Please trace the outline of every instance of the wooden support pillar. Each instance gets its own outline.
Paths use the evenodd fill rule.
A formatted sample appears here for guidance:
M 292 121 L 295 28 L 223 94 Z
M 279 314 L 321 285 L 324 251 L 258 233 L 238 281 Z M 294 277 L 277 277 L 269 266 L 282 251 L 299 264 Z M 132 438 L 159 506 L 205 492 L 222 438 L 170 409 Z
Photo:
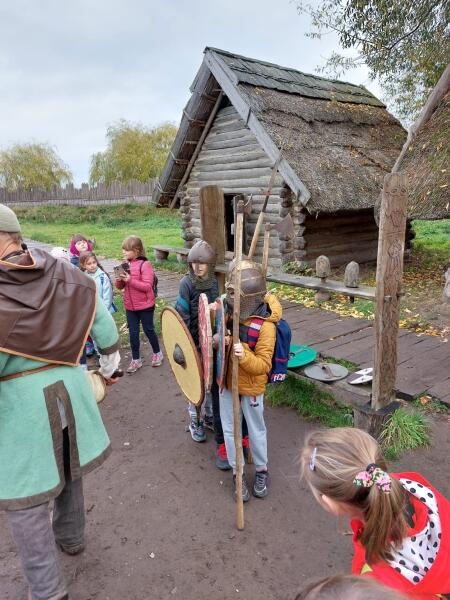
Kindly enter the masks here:
M 217 186 L 205 186 L 200 189 L 200 211 L 202 239 L 210 244 L 216 253 L 217 260 L 217 264 L 225 264 L 226 239 L 225 224 L 225 208 L 223 190 Z M 225 274 L 218 273 L 219 292 L 222 294 L 225 289 Z
M 387 415 L 398 406 L 395 400 L 395 387 L 397 364 L 397 345 L 403 264 L 406 218 L 406 175 L 391 172 L 385 176 L 381 202 L 376 283 L 376 300 L 374 329 L 375 337 L 374 360 L 374 375 L 372 389 L 371 407 L 365 411 L 365 419 L 361 415 L 354 421 L 377 437 Z

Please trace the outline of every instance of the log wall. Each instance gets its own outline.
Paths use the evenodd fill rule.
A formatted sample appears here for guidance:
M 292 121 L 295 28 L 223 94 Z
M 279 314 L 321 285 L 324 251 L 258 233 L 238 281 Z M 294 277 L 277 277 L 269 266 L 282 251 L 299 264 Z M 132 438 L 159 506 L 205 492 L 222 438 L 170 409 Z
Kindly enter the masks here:
M 330 260 L 332 266 L 344 265 L 353 260 L 359 263 L 375 262 L 377 257 L 378 231 L 374 218 L 373 209 L 366 209 L 357 211 L 339 211 L 335 213 L 320 213 L 317 217 L 306 213 L 304 223 L 304 249 L 305 253 L 304 260 L 313 265 L 317 257 L 325 254 Z
M 263 204 L 265 192 L 268 186 L 272 168 L 271 161 L 233 107 L 229 106 L 219 111 L 205 140 L 181 195 L 180 210 L 182 217 L 182 236 L 188 248 L 201 236 L 201 228 L 199 202 L 199 192 L 201 187 L 208 185 L 216 185 L 222 188 L 224 194 L 252 194 L 252 213 L 247 218 L 247 237 L 251 240 L 257 219 Z M 277 223 L 293 205 L 289 190 L 284 185 L 282 177 L 277 173 L 267 207 L 266 222 Z M 288 240 L 280 240 L 277 231 L 271 231 L 269 263 L 272 267 L 280 267 L 282 263 L 292 259 L 293 246 Z M 257 247 L 255 257 L 259 262 L 262 258 L 263 234 L 262 230 Z
M 194 242 L 201 237 L 201 225 L 199 203 L 199 188 L 208 185 L 216 185 L 222 188 L 224 194 L 252 194 L 252 213 L 247 217 L 246 226 L 247 239 L 251 240 L 269 182 L 272 169 L 271 161 L 233 107 L 229 106 L 219 111 L 205 140 L 180 197 L 180 210 L 182 217 L 182 235 L 186 247 L 191 247 Z M 271 231 L 269 264 L 272 268 L 279 269 L 284 263 L 296 260 L 314 265 L 317 257 L 323 253 L 329 257 L 332 266 L 339 266 L 354 260 L 360 263 L 376 261 L 377 254 L 378 232 L 372 209 L 356 211 L 343 211 L 327 214 L 312 215 L 296 201 L 295 196 L 278 173 L 268 202 L 266 222 L 275 224 L 288 214 L 292 215 L 295 231 L 294 239 L 285 238 L 275 231 Z M 262 260 L 263 234 L 261 230 L 255 256 L 258 261 Z

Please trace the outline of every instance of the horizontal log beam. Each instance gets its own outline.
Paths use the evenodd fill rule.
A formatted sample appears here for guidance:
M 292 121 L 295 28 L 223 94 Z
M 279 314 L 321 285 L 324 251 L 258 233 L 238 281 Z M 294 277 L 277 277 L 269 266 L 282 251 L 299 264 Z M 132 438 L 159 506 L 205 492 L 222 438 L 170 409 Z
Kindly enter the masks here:
M 191 172 L 190 183 L 199 182 L 213 179 L 216 181 L 230 180 L 228 181 L 239 180 L 243 180 L 255 182 L 261 182 L 262 185 L 267 187 L 270 179 L 271 171 L 266 167 L 261 168 L 251 169 L 236 169 L 232 170 L 205 172 L 201 171 Z M 275 177 L 274 187 L 282 187 L 283 183 L 283 179 L 280 177 Z
M 222 158 L 210 161 L 200 163 L 197 159 L 192 173 L 198 173 L 221 172 L 238 170 L 267 169 L 270 174 L 271 169 L 270 160 L 266 157 L 259 157 L 252 159 L 242 158 L 242 161 L 238 154 L 235 159 L 233 156 L 231 159 Z

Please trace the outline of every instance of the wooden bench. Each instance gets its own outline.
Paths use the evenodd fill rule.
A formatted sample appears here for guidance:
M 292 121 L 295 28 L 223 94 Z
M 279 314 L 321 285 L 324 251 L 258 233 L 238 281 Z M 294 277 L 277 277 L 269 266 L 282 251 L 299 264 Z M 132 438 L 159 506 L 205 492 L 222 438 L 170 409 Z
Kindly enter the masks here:
M 183 263 L 187 263 L 187 256 L 189 252 L 188 248 L 173 247 L 156 245 L 152 247 L 154 251 L 155 258 L 155 262 L 159 264 L 162 263 L 168 259 L 169 254 L 176 254 L 178 262 Z

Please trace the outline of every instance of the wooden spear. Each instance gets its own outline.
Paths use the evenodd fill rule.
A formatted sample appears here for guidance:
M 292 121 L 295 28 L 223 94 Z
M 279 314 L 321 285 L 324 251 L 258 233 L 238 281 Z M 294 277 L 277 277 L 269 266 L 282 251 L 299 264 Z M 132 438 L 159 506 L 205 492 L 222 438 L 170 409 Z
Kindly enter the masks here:
M 236 508 L 237 530 L 244 530 L 244 513 L 242 491 L 242 474 L 243 468 L 242 457 L 241 409 L 238 383 L 239 377 L 239 360 L 233 350 L 232 359 L 232 389 L 233 407 L 234 439 L 236 458 Z M 235 248 L 234 289 L 233 312 L 233 322 L 232 343 L 238 343 L 239 337 L 241 274 L 240 268 L 242 257 L 243 223 L 244 205 L 243 201 L 239 200 L 236 207 L 235 238 Z
M 262 209 L 258 217 L 253 236 L 250 248 L 248 255 L 249 261 L 253 258 L 258 240 L 260 231 L 261 230 L 268 201 L 271 194 L 277 171 L 282 158 L 281 150 L 279 156 L 277 159 L 273 167 L 271 175 L 265 197 Z

